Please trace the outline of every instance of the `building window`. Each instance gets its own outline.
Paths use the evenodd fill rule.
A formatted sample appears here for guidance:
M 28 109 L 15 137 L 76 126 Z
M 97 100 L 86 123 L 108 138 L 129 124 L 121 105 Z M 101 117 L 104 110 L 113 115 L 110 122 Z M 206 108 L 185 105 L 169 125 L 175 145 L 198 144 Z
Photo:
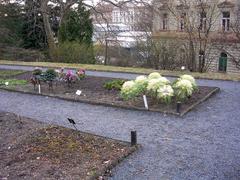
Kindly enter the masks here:
M 167 14 L 163 14 L 162 24 L 162 28 L 163 30 L 167 30 L 168 28 L 168 15 Z
M 179 24 L 179 29 L 180 31 L 184 31 L 185 30 L 186 22 L 186 13 L 182 13 L 180 17 Z
M 227 70 L 227 54 L 225 53 L 221 53 L 221 55 L 219 59 L 219 63 L 218 70 L 221 72 L 226 72 Z
M 222 30 L 225 32 L 230 31 L 230 12 L 222 12 Z
M 199 29 L 202 31 L 206 31 L 207 29 L 207 16 L 206 12 L 201 12 L 200 15 L 200 22 Z

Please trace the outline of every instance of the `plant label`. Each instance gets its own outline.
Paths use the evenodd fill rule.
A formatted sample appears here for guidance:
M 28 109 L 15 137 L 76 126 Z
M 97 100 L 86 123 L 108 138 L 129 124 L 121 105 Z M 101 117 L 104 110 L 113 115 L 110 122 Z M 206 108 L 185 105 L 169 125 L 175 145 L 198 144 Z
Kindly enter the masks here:
M 181 70 L 185 70 L 185 66 L 183 66 L 182 65 Z
M 77 90 L 76 93 L 76 95 L 80 96 L 82 92 L 83 91 Z
M 38 91 L 40 95 L 41 93 L 41 85 L 39 83 L 38 87 Z
M 147 99 L 146 95 L 143 95 L 144 104 L 146 109 L 149 110 Z

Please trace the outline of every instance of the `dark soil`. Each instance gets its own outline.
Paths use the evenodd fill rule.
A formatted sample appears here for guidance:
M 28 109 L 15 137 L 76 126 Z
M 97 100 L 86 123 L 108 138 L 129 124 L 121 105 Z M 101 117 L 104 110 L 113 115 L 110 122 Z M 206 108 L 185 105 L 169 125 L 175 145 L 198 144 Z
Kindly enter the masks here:
M 88 76 L 82 80 L 72 84 L 69 89 L 66 83 L 54 83 L 53 89 L 49 90 L 48 84 L 44 83 L 41 85 L 42 94 L 47 95 L 60 97 L 66 99 L 74 100 L 96 104 L 100 104 L 120 107 L 134 109 L 145 110 L 142 96 L 137 98 L 137 99 L 129 101 L 125 101 L 121 98 L 119 90 L 108 90 L 103 87 L 105 82 L 113 80 L 113 78 L 95 77 Z M 185 113 L 189 111 L 202 101 L 208 98 L 208 96 L 220 89 L 215 87 L 200 86 L 198 90 L 193 93 L 193 94 L 187 101 L 183 102 L 180 111 L 180 115 L 184 115 Z M 176 111 L 176 102 L 174 99 L 171 104 L 167 105 L 160 102 L 156 102 L 156 100 L 148 97 L 149 111 L 155 111 L 174 114 L 178 114 Z M 38 89 L 34 90 L 33 85 L 29 84 L 27 85 L 14 87 L 15 90 L 33 93 L 38 93 Z M 16 76 L 16 78 L 29 80 L 31 76 L 31 72 L 30 72 Z M 81 96 L 76 95 L 76 90 L 81 90 L 82 92 Z
M 136 147 L 130 147 L 129 143 L 114 140 L 92 135 L 61 127 L 54 126 L 50 126 L 28 118 L 18 116 L 11 113 L 0 112 L 0 179 L 97 179 L 99 176 L 103 176 L 107 172 L 121 160 L 135 150 L 136 150 Z

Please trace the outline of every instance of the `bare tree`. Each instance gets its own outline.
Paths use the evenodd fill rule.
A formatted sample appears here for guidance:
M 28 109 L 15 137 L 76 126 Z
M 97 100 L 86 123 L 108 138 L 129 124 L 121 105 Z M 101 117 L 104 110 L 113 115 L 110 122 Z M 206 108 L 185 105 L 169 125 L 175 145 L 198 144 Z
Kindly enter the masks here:
M 177 3 L 174 0 L 167 2 L 167 6 L 170 13 L 174 16 L 178 26 L 178 31 L 180 31 L 177 36 L 181 39 L 187 39 L 189 45 L 188 49 L 189 55 L 188 54 L 189 60 L 189 66 L 190 70 L 202 72 L 206 71 L 212 61 L 212 60 L 208 55 L 210 54 L 211 46 L 212 35 L 215 31 L 214 26 L 218 19 L 220 14 L 219 15 L 218 8 L 219 0 L 212 0 L 208 2 L 201 0 L 180 0 L 178 5 L 173 3 Z M 199 57 L 199 59 L 196 58 Z

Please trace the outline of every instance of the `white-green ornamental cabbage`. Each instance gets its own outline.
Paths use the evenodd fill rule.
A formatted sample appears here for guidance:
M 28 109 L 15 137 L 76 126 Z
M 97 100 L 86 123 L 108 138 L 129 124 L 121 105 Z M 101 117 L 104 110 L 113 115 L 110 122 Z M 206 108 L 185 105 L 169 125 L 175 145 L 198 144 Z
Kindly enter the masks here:
M 124 83 L 121 89 L 121 96 L 125 99 L 127 100 L 133 98 L 137 96 L 138 92 L 136 84 L 134 81 L 128 81 Z
M 164 85 L 160 87 L 157 91 L 157 97 L 161 100 L 166 103 L 170 103 L 172 98 L 174 95 L 174 91 L 172 87 L 170 86 L 172 85 Z
M 170 82 L 167 78 L 163 77 L 160 77 L 159 79 L 160 83 L 165 85 L 170 84 Z
M 159 81 L 159 77 L 158 79 L 153 79 L 149 80 L 147 88 L 147 91 L 152 92 L 157 92 L 157 91 L 160 87 L 161 85 L 162 87 L 162 84 L 160 80 Z
M 143 76 L 138 76 L 135 81 L 136 87 L 138 90 L 139 94 L 144 93 L 146 92 L 148 84 L 148 80 L 147 77 L 142 75 Z
M 191 82 L 194 89 L 198 86 L 197 85 L 194 77 L 190 75 L 185 74 L 185 75 L 180 76 L 180 80 L 181 79 L 189 80 Z
M 163 77 L 159 77 L 161 78 L 153 79 L 149 80 L 147 88 L 148 91 L 152 92 L 156 92 L 161 86 L 165 85 L 170 84 L 170 82 L 167 78 Z
M 174 88 L 177 99 L 181 100 L 185 100 L 187 97 L 191 96 L 194 90 L 192 83 L 188 80 L 179 78 L 177 82 L 174 84 Z
M 150 74 L 149 73 L 148 78 L 149 80 L 153 79 L 157 79 L 161 77 L 161 75 L 159 73 L 155 72 L 154 72 Z

